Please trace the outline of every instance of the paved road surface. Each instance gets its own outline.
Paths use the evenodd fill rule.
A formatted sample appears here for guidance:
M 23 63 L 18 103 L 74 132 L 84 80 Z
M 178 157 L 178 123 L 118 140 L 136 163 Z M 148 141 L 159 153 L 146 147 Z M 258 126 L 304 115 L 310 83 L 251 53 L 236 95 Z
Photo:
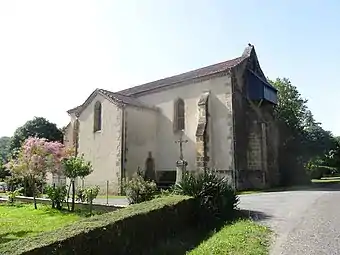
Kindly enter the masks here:
M 240 208 L 258 212 L 249 213 L 258 221 L 272 228 L 276 233 L 275 241 L 273 245 L 271 254 L 276 255 L 282 254 L 283 255 L 306 255 L 333 255 L 340 254 L 340 189 L 333 186 L 333 190 L 317 190 L 295 191 L 278 192 L 248 195 L 241 196 Z

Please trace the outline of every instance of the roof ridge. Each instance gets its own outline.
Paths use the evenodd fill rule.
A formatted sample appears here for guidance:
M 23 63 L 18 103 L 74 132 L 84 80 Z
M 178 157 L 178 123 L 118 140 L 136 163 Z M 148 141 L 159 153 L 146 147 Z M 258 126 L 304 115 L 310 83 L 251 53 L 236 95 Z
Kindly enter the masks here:
M 145 104 L 136 98 L 136 95 L 144 93 L 150 91 L 163 88 L 169 86 L 188 81 L 228 71 L 238 65 L 244 60 L 250 57 L 251 51 L 252 53 L 254 49 L 254 45 L 248 44 L 241 56 L 228 60 L 213 64 L 208 66 L 202 67 L 195 69 L 182 73 L 168 77 L 135 86 L 122 90 L 114 92 L 108 90 L 102 89 L 97 89 L 95 90 L 109 97 L 115 97 L 110 100 L 122 101 L 120 102 L 136 105 L 142 105 L 146 106 Z M 85 105 L 83 104 L 72 109 L 67 111 L 68 113 L 77 112 Z
M 217 63 L 207 66 L 192 70 L 182 73 L 154 81 L 149 82 L 119 91 L 116 93 L 122 94 L 126 96 L 131 96 L 158 88 L 160 88 L 175 84 L 189 80 L 202 77 L 221 72 L 226 71 L 234 67 L 248 56 L 241 56 L 239 57 Z M 152 87 L 150 88 L 145 88 L 146 87 Z M 141 89 L 144 87 L 145 89 Z

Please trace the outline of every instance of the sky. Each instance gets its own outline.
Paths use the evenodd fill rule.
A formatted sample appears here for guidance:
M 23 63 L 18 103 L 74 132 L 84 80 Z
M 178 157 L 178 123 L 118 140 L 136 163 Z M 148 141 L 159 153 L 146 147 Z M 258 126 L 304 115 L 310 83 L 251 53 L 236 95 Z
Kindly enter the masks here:
M 97 88 L 115 91 L 191 70 L 240 56 L 248 43 L 254 44 L 263 71 L 269 78 L 286 77 L 296 86 L 304 98 L 308 99 L 308 105 L 317 121 L 321 122 L 324 128 L 340 136 L 340 121 L 338 114 L 340 87 L 339 73 L 340 45 L 340 2 L 329 0 L 322 1 L 316 0 L 237 0 L 110 0 L 60 0 L 56 1 L 36 0 L 0 0 L 0 136 L 11 136 L 16 129 L 35 116 L 44 117 L 61 127 L 67 124 L 70 118 L 65 111 L 84 102 L 89 95 Z

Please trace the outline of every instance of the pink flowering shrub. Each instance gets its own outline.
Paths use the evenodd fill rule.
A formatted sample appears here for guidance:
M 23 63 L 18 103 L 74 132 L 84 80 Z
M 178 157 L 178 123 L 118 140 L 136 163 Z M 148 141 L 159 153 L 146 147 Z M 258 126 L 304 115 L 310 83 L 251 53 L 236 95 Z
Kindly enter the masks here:
M 63 144 L 56 142 L 50 142 L 45 139 L 41 138 L 30 137 L 22 144 L 21 148 L 18 153 L 16 158 L 11 159 L 6 166 L 12 173 L 14 175 L 22 177 L 28 179 L 33 186 L 35 187 L 36 182 L 39 179 L 45 179 L 48 172 L 58 174 L 62 174 L 62 160 L 70 155 L 70 151 L 67 151 Z M 33 196 L 35 201 L 35 188 L 33 189 Z M 36 209 L 36 202 L 35 207 Z

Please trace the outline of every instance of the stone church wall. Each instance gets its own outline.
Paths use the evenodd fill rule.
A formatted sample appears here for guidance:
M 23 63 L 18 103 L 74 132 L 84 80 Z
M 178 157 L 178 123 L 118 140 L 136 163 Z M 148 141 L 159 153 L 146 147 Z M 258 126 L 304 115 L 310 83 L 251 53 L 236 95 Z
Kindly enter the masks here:
M 140 100 L 145 102 L 150 105 L 154 105 L 159 108 L 159 116 L 157 122 L 157 151 L 155 155 L 156 169 L 159 171 L 174 171 L 176 166 L 176 162 L 179 158 L 179 145 L 175 143 L 181 136 L 180 132 L 174 132 L 174 103 L 179 98 L 183 99 L 185 103 L 185 130 L 182 138 L 189 141 L 183 145 L 183 153 L 184 157 L 188 162 L 187 170 L 197 170 L 197 145 L 196 134 L 199 117 L 199 108 L 198 104 L 200 99 L 205 92 L 209 92 L 209 129 L 209 161 L 207 165 L 218 170 L 232 172 L 233 166 L 233 130 L 232 126 L 231 85 L 230 77 L 224 76 L 213 77 L 207 80 L 202 80 L 185 84 L 180 84 L 176 87 L 147 94 L 139 97 Z
M 273 105 L 266 102 L 252 102 L 247 97 L 246 85 L 246 80 L 244 75 L 244 71 L 247 67 L 248 62 L 245 62 L 237 67 L 232 74 L 234 96 L 233 99 L 233 106 L 235 133 L 235 166 L 238 189 L 249 189 L 270 187 L 276 184 L 278 179 L 277 152 L 278 133 L 273 116 Z
M 94 170 L 92 174 L 85 178 L 85 185 L 99 185 L 102 193 L 106 193 L 106 182 L 109 181 L 109 193 L 118 193 L 120 186 L 121 153 L 121 146 L 122 110 L 100 95 L 98 95 L 82 112 L 79 117 L 79 144 L 78 155 L 84 154 L 85 159 L 90 161 L 92 163 Z M 102 130 L 93 133 L 94 121 L 94 104 L 99 100 L 102 104 Z
M 126 162 L 125 167 L 126 177 L 130 177 L 136 172 L 138 168 L 145 171 L 145 163 L 150 151 L 156 165 L 157 163 L 155 156 L 157 152 L 157 121 L 158 113 L 156 110 L 152 110 L 143 108 L 139 108 L 131 106 L 127 106 L 125 109 L 126 129 L 126 136 L 125 154 Z

